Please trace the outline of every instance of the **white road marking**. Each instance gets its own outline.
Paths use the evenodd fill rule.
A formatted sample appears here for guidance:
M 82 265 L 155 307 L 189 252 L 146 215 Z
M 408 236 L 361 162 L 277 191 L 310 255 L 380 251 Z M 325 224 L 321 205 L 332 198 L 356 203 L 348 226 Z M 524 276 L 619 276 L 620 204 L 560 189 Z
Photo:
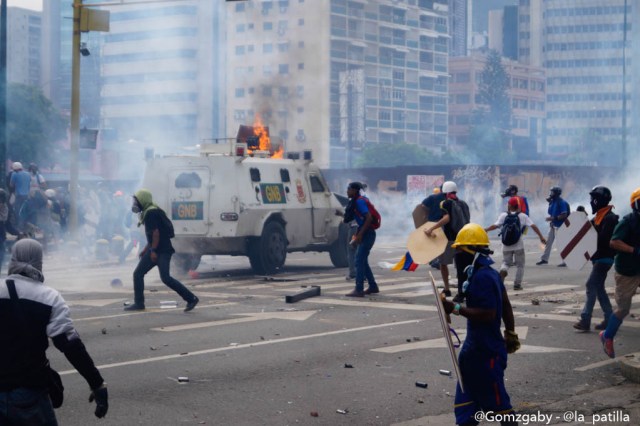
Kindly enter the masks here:
M 331 305 L 363 307 L 368 307 L 386 309 L 391 309 L 406 310 L 419 311 L 436 312 L 437 310 L 436 306 L 422 305 L 410 305 L 402 303 L 371 302 L 368 301 L 346 300 L 323 298 L 310 298 L 301 301 L 301 302 Z
M 183 309 L 185 308 L 177 307 L 175 308 L 169 308 L 165 309 L 157 308 L 153 308 L 147 309 L 143 311 L 137 311 L 111 315 L 93 317 L 79 318 L 74 318 L 72 322 L 90 321 L 108 319 L 129 316 L 160 312 L 164 312 L 174 310 Z M 237 304 L 233 302 L 225 302 L 223 303 L 214 304 L 206 305 L 198 305 L 197 309 L 200 310 L 210 308 L 217 308 L 223 306 L 229 306 Z
M 576 322 L 578 317 L 568 315 L 552 314 L 546 314 L 542 313 L 538 314 L 533 314 L 515 313 L 514 311 L 514 315 L 519 318 L 541 319 L 548 320 L 553 320 L 567 322 Z M 635 322 L 627 321 L 622 323 L 622 327 L 640 328 L 640 322 Z M 592 322 L 597 323 L 602 320 L 599 318 L 592 318 Z
M 526 287 L 522 290 L 515 291 L 509 296 L 514 297 L 520 295 L 527 295 L 532 293 L 547 292 L 555 291 L 560 290 L 566 290 L 577 287 L 577 285 L 550 284 L 549 285 L 545 285 L 528 288 Z
M 118 303 L 122 303 L 125 299 L 119 298 L 121 299 L 106 299 L 84 300 L 67 300 L 66 302 L 68 306 L 82 306 L 103 307 L 111 304 Z
M 582 372 L 601 367 L 611 364 L 616 363 L 626 358 L 627 356 L 640 357 L 640 352 L 630 353 L 632 354 L 621 355 L 612 359 L 606 359 L 606 360 L 590 364 L 580 367 L 574 369 L 574 371 L 578 371 Z M 607 356 L 604 353 L 603 356 Z
M 435 339 L 431 339 L 423 341 L 412 342 L 404 344 L 392 346 L 387 346 L 379 348 L 371 349 L 371 351 L 385 353 L 397 353 L 411 350 L 435 348 L 443 348 L 447 347 L 443 336 Z M 528 333 L 528 326 L 515 327 L 515 330 L 518 335 L 520 340 L 525 340 Z M 463 343 L 466 334 L 466 330 L 462 330 L 457 333 Z M 457 341 L 453 335 L 454 343 Z
M 242 349 L 274 344 L 305 340 L 316 338 L 357 332 L 381 328 L 420 323 L 425 320 L 408 320 L 403 321 L 381 324 L 332 331 L 292 337 L 241 344 L 201 350 L 192 352 L 147 358 L 101 365 L 96 366 L 100 370 L 114 368 L 132 365 L 138 365 L 161 361 L 204 355 L 219 352 Z M 62 375 L 74 374 L 78 372 L 75 369 L 58 372 Z
M 278 319 L 302 321 L 306 320 L 318 311 L 304 311 L 280 312 L 269 312 L 238 314 L 232 314 L 244 316 L 241 318 L 237 318 L 188 324 L 162 327 L 150 328 L 154 331 L 170 332 L 202 328 L 233 324 L 272 319 Z

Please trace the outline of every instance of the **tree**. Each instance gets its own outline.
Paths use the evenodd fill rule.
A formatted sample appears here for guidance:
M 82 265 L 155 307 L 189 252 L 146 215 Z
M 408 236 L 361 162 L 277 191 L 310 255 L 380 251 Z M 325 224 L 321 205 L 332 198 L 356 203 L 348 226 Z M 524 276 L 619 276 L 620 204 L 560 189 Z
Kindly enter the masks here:
M 35 162 L 42 165 L 51 165 L 55 163 L 56 151 L 55 142 L 65 138 L 68 122 L 64 117 L 43 94 L 39 88 L 20 84 L 9 84 L 7 92 L 7 157 L 14 161 Z
M 507 163 L 512 161 L 514 156 L 510 148 L 511 112 L 510 101 L 507 91 L 509 87 L 509 77 L 504 69 L 500 55 L 496 50 L 490 50 L 487 58 L 487 62 L 481 74 L 481 81 L 479 89 L 479 96 L 484 107 L 473 112 L 468 151 L 474 156 L 474 160 L 481 164 L 488 164 Z

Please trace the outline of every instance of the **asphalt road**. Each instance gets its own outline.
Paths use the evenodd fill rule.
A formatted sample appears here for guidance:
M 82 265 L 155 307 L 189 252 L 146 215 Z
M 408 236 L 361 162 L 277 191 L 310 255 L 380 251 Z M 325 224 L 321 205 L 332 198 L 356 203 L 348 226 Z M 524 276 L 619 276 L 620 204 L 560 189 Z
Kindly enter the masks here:
M 56 412 L 61 425 L 177 425 L 184 424 L 233 425 L 394 425 L 453 424 L 453 399 L 456 379 L 439 374 L 439 369 L 452 370 L 426 275 L 431 270 L 439 282 L 440 273 L 424 265 L 414 272 L 393 272 L 383 267 L 398 261 L 405 251 L 404 241 L 383 240 L 377 242 L 370 260 L 382 292 L 378 295 L 356 300 L 342 296 L 354 286 L 344 278 L 346 270 L 332 268 L 327 254 L 306 253 L 290 254 L 284 272 L 270 280 L 252 275 L 247 259 L 230 257 L 205 260 L 198 270 L 200 278 L 183 280 L 202 300 L 192 313 L 183 313 L 184 302 L 160 282 L 156 270 L 148 275 L 146 296 L 147 312 L 123 313 L 123 303 L 132 297 L 131 276 L 136 260 L 119 265 L 115 262 L 84 262 L 56 252 L 44 260 L 45 283 L 59 289 L 71 307 L 76 327 L 107 382 L 110 394 L 110 411 L 105 419 L 98 421 L 93 415 L 93 406 L 87 402 L 89 391 L 86 383 L 54 347 L 47 351 L 54 367 L 62 373 L 65 389 L 65 404 Z M 576 402 L 575 396 L 615 387 L 624 382 L 615 364 L 604 355 L 596 332 L 578 334 L 571 328 L 581 310 L 589 265 L 577 272 L 555 266 L 560 260 L 555 251 L 548 266 L 534 266 L 541 252 L 536 240 L 528 239 L 524 291 L 513 292 L 511 277 L 506 280 L 523 349 L 510 357 L 506 384 L 515 408 L 529 414 L 552 406 L 557 415 L 565 409 L 589 412 L 593 408 Z M 615 349 L 620 357 L 639 350 L 640 322 L 630 316 L 619 331 Z M 322 295 L 287 305 L 284 298 L 313 285 L 321 286 Z M 454 316 L 454 328 L 464 332 L 465 319 Z M 115 277 L 125 282 L 122 288 L 110 286 Z M 613 293 L 613 277 L 611 273 L 606 286 Z M 594 325 L 602 314 L 596 304 Z M 417 381 L 428 383 L 427 389 L 415 386 Z M 174 309 L 163 302 L 178 302 Z M 640 315 L 637 303 L 631 313 Z M 502 254 L 493 256 L 499 264 Z

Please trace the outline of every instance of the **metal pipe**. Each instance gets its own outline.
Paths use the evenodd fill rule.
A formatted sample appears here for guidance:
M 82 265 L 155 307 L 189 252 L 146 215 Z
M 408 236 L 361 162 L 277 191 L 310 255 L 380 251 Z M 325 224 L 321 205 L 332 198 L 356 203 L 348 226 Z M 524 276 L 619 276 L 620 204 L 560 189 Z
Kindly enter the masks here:
M 79 121 L 80 114 L 79 110 L 80 106 L 80 45 L 81 41 L 80 22 L 81 9 L 83 5 L 81 0 L 74 0 L 73 11 L 72 62 L 71 110 L 70 133 L 70 162 L 69 169 L 70 173 L 69 184 L 70 203 L 69 222 L 69 227 L 72 237 L 76 234 L 78 224 L 77 207 L 79 168 Z

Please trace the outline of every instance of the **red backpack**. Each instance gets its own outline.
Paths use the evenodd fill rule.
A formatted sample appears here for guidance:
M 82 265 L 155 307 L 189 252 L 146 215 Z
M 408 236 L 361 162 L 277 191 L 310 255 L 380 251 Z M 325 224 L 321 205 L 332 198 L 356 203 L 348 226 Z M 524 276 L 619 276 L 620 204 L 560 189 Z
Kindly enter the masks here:
M 370 225 L 371 229 L 377 230 L 376 229 L 380 228 L 381 224 L 381 216 L 375 207 L 368 198 L 361 196 L 357 198 L 364 200 L 371 215 L 373 220 Z M 354 206 L 355 214 L 362 218 L 362 216 L 356 207 Z

